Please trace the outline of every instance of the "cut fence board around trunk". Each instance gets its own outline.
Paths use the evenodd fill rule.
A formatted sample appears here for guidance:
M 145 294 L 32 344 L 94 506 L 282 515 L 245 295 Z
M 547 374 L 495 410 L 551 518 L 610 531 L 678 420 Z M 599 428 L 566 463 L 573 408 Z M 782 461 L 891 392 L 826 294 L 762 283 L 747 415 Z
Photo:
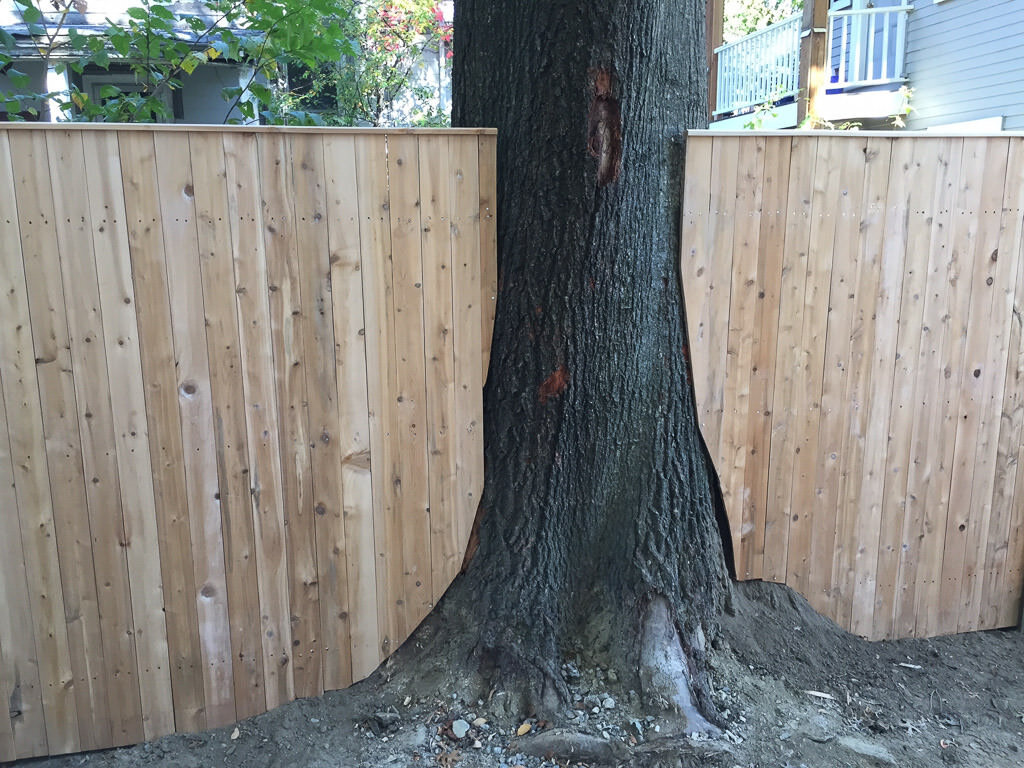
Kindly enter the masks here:
M 0 761 L 132 743 L 170 733 L 218 727 L 366 677 L 403 642 L 456 576 L 482 486 L 481 397 L 489 350 L 496 281 L 494 131 L 352 131 L 12 125 L 0 129 L 0 286 L 0 593 L 0 689 L 11 713 L 0 720 Z
M 1024 490 L 1018 480 L 1024 389 L 1019 315 L 1024 304 L 1022 257 L 1024 152 L 1019 137 L 966 137 L 821 133 L 729 135 L 692 131 L 688 138 L 682 221 L 681 265 L 699 416 L 721 480 L 737 555 L 737 575 L 787 583 L 843 627 L 870 638 L 923 636 L 1012 625 L 1019 619 L 1022 588 Z M 731 275 L 731 296 L 718 296 L 716 274 Z M 776 303 L 752 310 L 749 293 Z

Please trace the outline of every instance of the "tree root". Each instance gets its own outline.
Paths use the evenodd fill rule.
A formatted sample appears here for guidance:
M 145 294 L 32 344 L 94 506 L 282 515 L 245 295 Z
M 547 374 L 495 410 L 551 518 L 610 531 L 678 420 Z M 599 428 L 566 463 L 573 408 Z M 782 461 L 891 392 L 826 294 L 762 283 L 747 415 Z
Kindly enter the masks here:
M 669 737 L 656 739 L 632 748 L 620 741 L 598 737 L 564 729 L 555 729 L 545 732 L 513 739 L 509 745 L 509 751 L 549 760 L 612 766 L 629 766 L 633 768 L 675 765 L 699 765 L 705 768 L 721 764 L 721 757 L 731 752 L 729 745 L 719 741 L 706 741 L 694 742 L 689 740 Z
M 546 658 L 547 654 L 538 656 L 524 654 L 514 646 L 504 644 L 478 648 L 476 652 L 482 676 L 491 682 L 492 689 L 500 689 L 508 693 L 519 694 L 505 703 L 506 714 L 513 718 L 527 716 L 554 717 L 570 699 L 570 692 L 556 663 Z
M 710 722 L 695 706 L 691 684 L 692 676 L 687 655 L 683 647 L 668 603 L 663 597 L 658 596 L 651 601 L 642 619 L 640 658 L 640 676 L 645 702 L 650 707 L 673 711 L 683 718 L 685 733 L 716 737 L 721 735 L 720 729 Z
M 554 729 L 539 734 L 513 739 L 509 745 L 509 751 L 541 758 L 607 765 L 618 765 L 630 759 L 632 750 L 623 742 L 589 735 L 563 729 Z

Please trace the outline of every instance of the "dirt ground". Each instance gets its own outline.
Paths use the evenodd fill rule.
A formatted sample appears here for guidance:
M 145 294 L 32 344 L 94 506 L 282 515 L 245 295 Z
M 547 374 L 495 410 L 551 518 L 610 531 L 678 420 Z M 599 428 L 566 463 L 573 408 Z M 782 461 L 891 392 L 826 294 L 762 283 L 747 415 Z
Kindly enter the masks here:
M 726 768 L 837 768 L 965 766 L 1018 768 L 1024 764 L 1024 634 L 1014 630 L 978 633 L 920 641 L 869 643 L 849 635 L 813 612 L 800 597 L 782 587 L 754 583 L 737 587 L 737 614 L 723 618 L 723 633 L 713 654 L 714 695 L 728 726 L 721 739 L 697 741 L 669 734 L 669 722 L 639 712 L 639 699 L 613 673 L 573 655 L 564 666 L 576 700 L 556 723 L 510 721 L 501 714 L 501 691 L 492 692 L 489 700 L 466 701 L 457 680 L 434 676 L 421 685 L 388 683 L 389 669 L 351 689 L 297 702 L 234 726 L 204 733 L 172 736 L 134 747 L 17 763 L 18 768 L 110 768 L 114 766 L 356 768 L 440 766 L 444 768 L 524 768 L 607 765 L 682 768 L 699 765 Z M 575 748 L 572 759 L 558 753 Z

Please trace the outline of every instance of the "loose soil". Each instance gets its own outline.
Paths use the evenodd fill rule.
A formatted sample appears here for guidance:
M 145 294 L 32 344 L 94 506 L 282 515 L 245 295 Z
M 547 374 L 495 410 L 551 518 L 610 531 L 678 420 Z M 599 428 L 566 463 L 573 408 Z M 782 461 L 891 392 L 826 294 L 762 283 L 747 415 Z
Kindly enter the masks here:
M 494 768 L 613 765 L 682 768 L 699 765 L 726 768 L 837 768 L 966 766 L 1017 768 L 1024 765 L 1024 634 L 1012 629 L 923 640 L 869 643 L 848 634 L 814 612 L 801 597 L 782 586 L 752 583 L 736 587 L 734 614 L 723 617 L 723 631 L 712 654 L 714 694 L 727 726 L 721 740 L 696 740 L 670 735 L 670 721 L 641 711 L 638 697 L 610 670 L 571 652 L 563 667 L 577 701 L 554 723 L 510 720 L 504 713 L 502 690 L 472 700 L 463 681 L 443 674 L 443 663 L 419 679 L 402 678 L 401 664 L 386 664 L 375 676 L 348 690 L 296 702 L 233 726 L 199 734 L 175 735 L 134 747 L 17 763 L 18 768 L 161 766 L 204 768 L 216 766 L 312 768 L 362 768 L 438 766 L 445 768 Z M 556 753 L 571 747 L 577 750 L 572 760 Z

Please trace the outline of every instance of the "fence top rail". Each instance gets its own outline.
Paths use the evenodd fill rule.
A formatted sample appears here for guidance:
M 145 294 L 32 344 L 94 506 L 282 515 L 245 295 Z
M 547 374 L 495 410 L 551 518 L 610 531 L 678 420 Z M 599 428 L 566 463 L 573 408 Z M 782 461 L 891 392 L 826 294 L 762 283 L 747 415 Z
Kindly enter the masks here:
M 684 134 L 689 137 L 699 138 L 710 137 L 791 137 L 808 136 L 856 139 L 881 138 L 991 138 L 1024 138 L 1024 131 L 997 131 L 970 133 L 954 130 L 919 130 L 915 131 L 849 130 L 808 129 L 792 130 L 742 130 L 688 129 Z
M 351 135 L 397 135 L 404 134 L 427 135 L 497 135 L 497 128 L 423 128 L 389 127 L 385 128 L 257 125 L 188 124 L 81 122 L 48 123 L 30 122 L 0 123 L 0 130 L 52 130 L 114 131 L 205 132 L 346 134 Z

